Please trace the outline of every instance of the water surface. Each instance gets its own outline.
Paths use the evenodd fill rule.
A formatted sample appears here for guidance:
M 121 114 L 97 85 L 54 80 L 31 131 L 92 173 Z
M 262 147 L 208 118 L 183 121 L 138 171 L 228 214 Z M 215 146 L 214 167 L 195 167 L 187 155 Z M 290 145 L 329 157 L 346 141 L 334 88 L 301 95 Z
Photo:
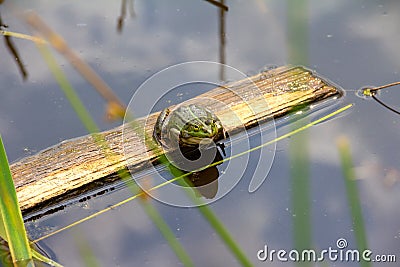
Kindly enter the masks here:
M 369 248 L 376 254 L 396 254 L 399 261 L 400 237 L 400 220 L 397 210 L 400 199 L 399 141 L 400 117 L 375 103 L 355 96 L 355 91 L 366 85 L 380 85 L 399 80 L 400 63 L 399 44 L 400 3 L 396 1 L 303 1 L 301 8 L 286 1 L 224 1 L 230 10 L 225 13 L 225 46 L 221 47 L 220 22 L 220 9 L 206 1 L 176 1 L 133 1 L 134 14 L 127 13 L 121 32 L 116 29 L 121 7 L 119 2 L 100 1 L 95 4 L 79 1 L 66 2 L 52 1 L 19 2 L 17 6 L 9 0 L 1 5 L 1 18 L 11 32 L 29 33 L 31 29 L 20 19 L 20 11 L 33 10 L 58 32 L 79 55 L 94 68 L 126 104 L 140 84 L 153 74 L 173 64 L 196 60 L 222 61 L 248 74 L 256 73 L 265 67 L 301 63 L 338 84 L 346 90 L 345 103 L 355 103 L 351 113 L 312 128 L 307 133 L 309 150 L 304 152 L 310 159 L 310 201 L 312 244 L 317 250 L 335 246 L 337 238 L 346 238 L 350 248 L 357 248 L 336 142 L 339 136 L 345 136 L 350 140 Z M 3 42 L 0 49 L 0 78 L 1 82 L 0 111 L 0 131 L 11 162 L 64 140 L 86 134 L 85 130 L 70 107 L 33 43 L 25 40 L 12 39 L 28 72 L 27 80 L 23 81 L 14 60 Z M 255 266 L 294 266 L 287 262 L 259 262 L 255 253 L 266 245 L 274 249 L 293 250 L 293 217 L 302 215 L 293 213 L 289 153 L 289 138 L 277 143 L 276 156 L 266 181 L 259 190 L 252 194 L 247 191 L 253 171 L 247 171 L 237 186 L 227 195 L 211 206 Z M 82 266 L 83 262 L 77 248 L 77 239 L 85 239 L 102 266 L 176 266 L 180 264 L 170 247 L 136 200 L 127 204 L 71 229 L 43 240 L 41 244 L 60 262 L 68 266 Z M 198 266 L 238 266 L 237 262 L 196 208 L 178 208 L 152 201 Z M 75 205 L 64 211 L 29 224 L 30 233 L 34 238 L 128 197 L 128 190 L 120 190 L 106 196 Z M 105 102 L 62 56 L 56 56 L 62 68 L 102 130 L 117 126 L 119 122 L 111 123 L 104 120 Z M 396 88 L 384 90 L 379 97 L 399 110 L 400 91 Z M 331 262 L 329 266 L 358 266 L 357 263 Z M 376 264 L 372 266 L 397 266 L 398 263 Z M 288 128 L 281 128 L 278 133 L 287 132 Z M 238 173 L 244 167 L 237 164 Z M 293 20 L 303 24 L 293 25 Z

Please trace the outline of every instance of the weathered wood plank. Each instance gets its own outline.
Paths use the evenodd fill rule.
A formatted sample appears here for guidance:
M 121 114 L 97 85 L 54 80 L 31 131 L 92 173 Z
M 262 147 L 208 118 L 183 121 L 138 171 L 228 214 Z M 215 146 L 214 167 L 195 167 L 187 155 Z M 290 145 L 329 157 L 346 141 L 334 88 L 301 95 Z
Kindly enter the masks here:
M 122 141 L 122 125 L 111 130 L 100 133 L 108 143 L 108 148 L 106 152 L 95 142 L 93 137 L 89 135 L 66 141 L 44 150 L 35 155 L 23 159 L 11 165 L 11 170 L 14 178 L 21 209 L 26 212 L 51 200 L 70 195 L 96 181 L 102 181 L 119 170 L 126 169 L 128 162 L 131 170 L 140 170 L 145 168 L 158 157 L 146 147 L 135 129 L 125 129 Z M 302 105 L 306 105 L 332 97 L 340 97 L 343 92 L 311 71 L 301 67 L 286 66 L 261 73 L 250 78 L 232 83 L 225 87 L 216 88 L 191 100 L 204 103 L 204 98 L 211 99 L 207 105 L 223 122 L 225 128 L 231 135 L 245 127 L 250 128 L 258 123 L 283 116 Z M 159 113 L 158 112 L 137 120 L 141 129 L 145 128 L 147 134 L 151 135 L 155 121 Z M 131 144 L 124 154 L 122 142 L 127 142 Z M 259 91 L 255 90 L 257 85 Z

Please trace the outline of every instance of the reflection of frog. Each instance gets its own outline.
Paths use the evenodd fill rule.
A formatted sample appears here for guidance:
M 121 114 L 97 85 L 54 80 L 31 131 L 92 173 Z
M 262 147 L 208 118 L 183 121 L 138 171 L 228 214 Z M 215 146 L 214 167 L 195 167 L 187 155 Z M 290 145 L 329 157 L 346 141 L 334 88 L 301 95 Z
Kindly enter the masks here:
M 201 141 L 205 138 L 209 138 L 215 142 L 225 137 L 226 136 L 221 121 L 208 109 L 195 104 L 192 104 L 187 106 L 183 105 L 174 110 L 164 109 L 160 114 L 155 125 L 153 135 L 154 139 L 161 145 L 167 148 L 175 147 L 173 146 L 178 143 L 180 147 L 198 147 Z
M 197 198 L 202 196 L 208 199 L 211 199 L 215 197 L 218 191 L 218 185 L 219 171 L 217 166 L 212 166 L 197 172 L 193 172 L 184 178 L 188 186 L 193 187 L 194 192 Z M 168 165 L 170 173 L 176 177 L 180 176 L 182 171 L 178 169 L 172 164 Z M 213 162 L 213 163 L 220 162 L 223 158 L 218 150 L 217 153 Z M 199 150 L 192 151 L 190 152 L 194 152 L 189 155 L 194 158 L 199 157 L 198 152 L 199 154 Z M 176 182 L 178 184 L 182 186 L 182 183 Z

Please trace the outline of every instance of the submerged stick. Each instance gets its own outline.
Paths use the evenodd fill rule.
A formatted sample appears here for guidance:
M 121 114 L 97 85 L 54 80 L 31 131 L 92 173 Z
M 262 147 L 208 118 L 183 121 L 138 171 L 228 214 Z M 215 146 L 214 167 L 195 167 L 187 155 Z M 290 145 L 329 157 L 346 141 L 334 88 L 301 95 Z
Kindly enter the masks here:
M 104 152 L 90 135 L 68 140 L 40 152 L 35 155 L 23 159 L 11 165 L 11 170 L 13 175 L 19 201 L 24 214 L 42 207 L 70 197 L 92 188 L 97 187 L 117 179 L 116 172 L 127 169 L 127 161 L 131 171 L 140 171 L 151 165 L 160 156 L 147 148 L 138 132 L 143 131 L 143 126 L 150 137 L 159 112 L 158 111 L 136 121 L 141 129 L 132 129 L 125 127 L 122 141 L 123 126 L 100 133 L 108 143 L 112 156 L 105 157 Z M 248 128 L 255 126 L 259 123 L 285 116 L 292 112 L 325 99 L 342 96 L 344 92 L 314 73 L 302 67 L 295 67 L 285 66 L 261 73 L 252 77 L 219 87 L 192 99 L 191 103 L 198 101 L 200 105 L 205 98 L 214 100 L 207 105 L 224 123 L 224 127 L 231 135 Z M 130 142 L 129 151 L 124 151 L 123 142 Z

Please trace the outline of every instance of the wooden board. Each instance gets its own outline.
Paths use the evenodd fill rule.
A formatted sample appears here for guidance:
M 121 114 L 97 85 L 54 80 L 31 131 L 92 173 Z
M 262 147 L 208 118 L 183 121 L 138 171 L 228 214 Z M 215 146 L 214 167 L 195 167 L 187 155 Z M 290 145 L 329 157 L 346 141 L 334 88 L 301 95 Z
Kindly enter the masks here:
M 24 213 L 37 209 L 49 204 L 78 194 L 83 191 L 103 184 L 116 179 L 115 172 L 126 169 L 129 161 L 130 170 L 142 170 L 157 159 L 158 155 L 147 148 L 138 134 L 139 129 L 144 129 L 151 136 L 155 121 L 159 112 L 137 120 L 139 125 L 137 129 L 125 128 L 122 141 L 123 126 L 99 133 L 109 143 L 106 151 L 95 142 L 93 136 L 89 135 L 65 141 L 12 164 L 11 168 L 21 208 Z M 258 123 L 282 117 L 304 105 L 309 105 L 325 99 L 342 96 L 343 91 L 339 89 L 313 72 L 301 67 L 284 66 L 261 73 L 249 78 L 216 88 L 191 100 L 204 105 L 204 98 L 210 99 L 206 106 L 220 118 L 230 135 L 247 128 L 254 126 Z M 124 152 L 123 142 L 129 142 L 129 149 Z

